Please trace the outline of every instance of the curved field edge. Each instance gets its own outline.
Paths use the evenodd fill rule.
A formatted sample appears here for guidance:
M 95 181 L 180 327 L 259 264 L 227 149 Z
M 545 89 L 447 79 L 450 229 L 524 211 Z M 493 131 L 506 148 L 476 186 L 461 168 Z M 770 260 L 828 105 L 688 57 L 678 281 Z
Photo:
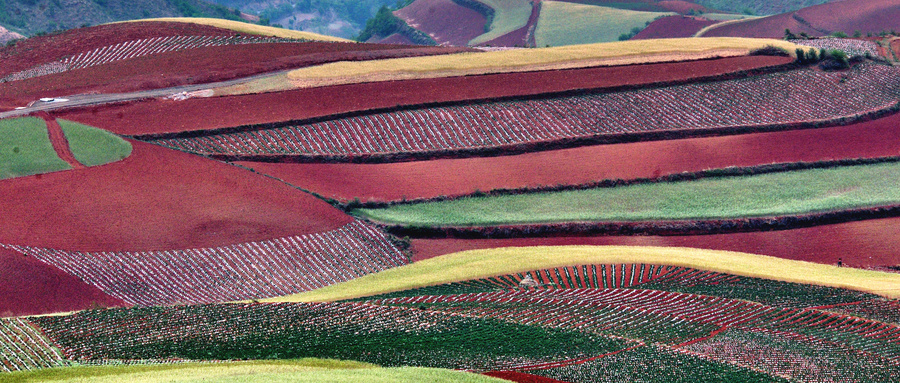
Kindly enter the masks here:
M 590 246 L 538 246 L 534 247 L 513 247 L 467 251 L 436 257 L 301 294 L 263 300 L 267 302 L 323 302 L 357 298 L 422 287 L 540 269 L 589 264 L 620 264 L 639 263 L 678 266 L 741 276 L 849 289 L 894 298 L 900 297 L 900 274 L 848 268 L 789 260 L 754 254 L 725 251 L 667 247 Z
M 299 69 L 289 72 L 285 77 L 260 80 L 215 90 L 216 95 L 232 95 L 286 90 L 290 89 L 370 82 L 463 76 L 470 75 L 581 68 L 597 66 L 682 61 L 715 57 L 742 56 L 766 46 L 775 46 L 793 54 L 799 46 L 782 40 L 737 38 L 717 38 L 701 39 L 683 38 L 679 39 L 656 39 L 544 48 L 451 54 L 438 57 L 419 57 L 351 62 L 340 62 Z
M 227 362 L 169 364 L 163 365 L 76 366 L 21 372 L 13 372 L 5 375 L 13 381 L 28 382 L 50 381 L 59 382 L 116 382 L 121 381 L 144 382 L 167 382 L 171 381 L 188 382 L 232 382 L 236 381 L 247 382 L 287 381 L 296 382 L 341 381 L 398 382 L 419 382 L 422 377 L 437 382 L 502 382 L 503 380 L 466 372 L 432 368 L 403 367 L 395 368 L 382 368 L 375 365 L 361 362 L 310 358 L 295 360 L 239 361 Z
M 383 223 L 422 226 L 483 226 L 594 221 L 701 220 L 800 215 L 900 205 L 900 192 L 892 182 L 900 175 L 900 162 L 887 162 L 879 164 L 845 166 L 726 177 L 703 178 L 692 180 L 594 188 L 577 190 L 460 198 L 444 201 L 394 205 L 386 208 L 353 210 L 352 214 Z
M 46 123 L 41 119 L 33 117 L 6 119 L 0 120 L 0 180 L 71 169 L 71 166 L 59 157 L 51 141 Z
M 180 17 L 170 17 L 166 18 L 153 18 L 132 20 L 123 22 L 179 22 L 211 26 L 224 29 L 232 30 L 238 32 L 264 36 L 268 36 L 284 38 L 312 40 L 317 41 L 352 42 L 351 40 L 308 32 L 306 32 L 253 24 L 230 20 L 206 18 Z
M 133 148 L 129 142 L 107 131 L 79 123 L 63 120 L 57 120 L 63 132 L 73 155 L 80 163 L 86 166 L 98 166 L 122 160 L 131 155 Z

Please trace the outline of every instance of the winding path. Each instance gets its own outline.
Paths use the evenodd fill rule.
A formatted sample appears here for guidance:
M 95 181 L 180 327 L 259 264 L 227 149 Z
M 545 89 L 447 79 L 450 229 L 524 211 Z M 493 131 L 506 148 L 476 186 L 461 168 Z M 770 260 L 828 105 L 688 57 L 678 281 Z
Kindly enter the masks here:
M 45 121 L 48 131 L 48 135 L 53 147 L 60 159 L 66 162 L 74 169 L 82 169 L 87 167 L 76 159 L 70 148 L 69 144 L 61 127 L 57 121 L 48 113 L 43 111 L 34 114 Z

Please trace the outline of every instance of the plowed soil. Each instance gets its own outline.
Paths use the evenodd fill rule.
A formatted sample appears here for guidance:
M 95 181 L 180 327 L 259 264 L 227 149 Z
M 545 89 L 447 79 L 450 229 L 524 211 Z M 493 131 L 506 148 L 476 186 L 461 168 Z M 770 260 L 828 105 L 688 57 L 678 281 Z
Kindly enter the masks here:
M 826 264 L 835 264 L 840 260 L 847 266 L 860 267 L 900 265 L 900 255 L 897 251 L 900 246 L 900 218 L 887 218 L 791 230 L 692 236 L 624 236 L 564 237 L 474 240 L 454 239 L 412 239 L 414 255 L 413 262 L 464 250 L 505 247 L 571 245 L 610 245 L 688 247 L 706 249 L 737 251 Z
M 810 162 L 840 159 L 900 156 L 900 113 L 885 118 L 839 127 L 714 137 L 593 146 L 501 157 L 452 159 L 382 164 L 288 164 L 243 162 L 244 165 L 328 197 L 346 201 L 355 197 L 365 201 L 389 201 L 470 194 L 477 190 L 510 189 L 528 187 L 580 184 L 607 179 L 655 178 L 660 176 L 734 166 L 753 166 L 773 163 Z
M 458 48 L 404 46 L 379 44 L 333 43 L 309 42 L 305 43 L 286 43 L 252 44 L 206 47 L 144 56 L 81 69 L 0 84 L 0 106 L 22 106 L 41 97 L 58 97 L 76 94 L 129 92 L 229 80 L 270 72 L 303 67 L 338 61 L 357 61 L 461 52 Z
M 328 204 L 284 184 L 227 164 L 140 142 L 132 142 L 133 154 L 122 161 L 96 167 L 0 181 L 3 196 L 0 207 L 3 223 L 0 227 L 0 243 L 84 251 L 165 250 L 216 246 L 331 230 L 350 222 L 351 218 Z
M 470 40 L 484 33 L 486 19 L 482 14 L 470 8 L 459 5 L 451 0 L 419 0 L 393 13 L 411 26 L 431 36 L 439 45 L 466 46 Z
M 0 48 L 0 77 L 31 68 L 37 65 L 52 62 L 76 54 L 107 46 L 129 41 L 156 37 L 177 36 L 230 36 L 240 34 L 235 31 L 197 24 L 174 22 L 135 22 L 127 23 L 110 24 L 70 30 L 57 34 L 34 37 L 18 42 L 14 45 Z
M 672 38 L 691 37 L 703 28 L 717 22 L 694 17 L 677 15 L 675 16 L 668 16 L 654 21 L 644 29 L 632 38 L 632 40 L 667 38 Z
M 489 376 L 507 380 L 519 383 L 568 383 L 563 381 L 536 375 L 511 371 L 489 371 L 482 374 Z
M 900 3 L 893 0 L 844 0 L 809 7 L 793 12 L 726 25 L 712 29 L 702 36 L 707 37 L 727 36 L 742 37 L 783 38 L 785 29 L 789 29 L 796 34 L 804 31 L 811 36 L 822 36 L 837 32 L 843 32 L 851 35 L 857 30 L 863 34 L 876 33 L 897 29 L 897 20 L 900 20 Z
M 515 73 L 357 84 L 295 90 L 283 92 L 236 96 L 191 99 L 183 101 L 151 100 L 78 109 L 60 113 L 59 117 L 103 128 L 119 134 L 134 135 L 202 130 L 253 124 L 268 123 L 324 116 L 340 113 L 415 104 L 538 94 L 579 89 L 594 89 L 688 80 L 693 78 L 726 74 L 789 63 L 791 58 L 766 56 L 748 56 L 685 62 L 592 68 L 523 73 Z
M 127 306 L 125 302 L 110 296 L 72 276 L 56 268 L 43 263 L 31 257 L 27 257 L 15 251 L 0 249 L 0 310 L 0 317 L 32 315 L 80 310 L 95 307 Z

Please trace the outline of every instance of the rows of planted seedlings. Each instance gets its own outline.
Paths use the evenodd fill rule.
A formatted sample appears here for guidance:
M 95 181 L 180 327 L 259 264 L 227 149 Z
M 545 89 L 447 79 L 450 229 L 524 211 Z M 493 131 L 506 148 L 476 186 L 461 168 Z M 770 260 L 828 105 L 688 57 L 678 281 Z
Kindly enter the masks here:
M 626 348 L 631 343 L 625 340 L 574 331 L 527 326 L 498 320 L 440 313 L 412 308 L 389 307 L 348 303 L 284 303 L 280 304 L 230 304 L 97 310 L 82 312 L 71 316 L 36 318 L 37 323 L 66 351 L 66 356 L 77 361 L 107 359 L 156 359 L 179 358 L 197 360 L 294 358 L 310 357 L 355 360 L 390 366 L 408 365 L 477 370 L 515 369 L 537 364 L 583 359 Z
M 433 152 L 490 148 L 509 145 L 625 134 L 741 127 L 778 126 L 848 117 L 886 109 L 899 102 L 900 72 L 891 66 L 863 63 L 845 72 L 824 72 L 812 69 L 802 69 L 741 79 L 609 93 L 414 109 L 356 116 L 294 126 L 183 138 L 162 138 L 154 142 L 191 152 L 221 155 L 354 155 Z
M 827 50 L 839 50 L 848 54 L 848 56 L 878 56 L 878 45 L 873 41 L 858 40 L 854 39 L 832 38 L 821 38 L 817 39 L 793 39 L 788 41 L 795 44 Z
M 353 279 L 371 273 L 407 264 L 409 259 L 380 231 L 360 221 L 355 221 L 340 228 L 326 232 L 210 248 L 176 250 L 128 252 L 82 252 L 8 245 L 0 245 L 34 257 L 74 275 L 111 295 L 133 304 L 148 305 L 183 303 L 209 303 L 272 297 L 293 294 Z
M 756 383 L 789 382 L 789 380 L 779 376 L 737 365 L 717 362 L 699 355 L 676 351 L 662 345 L 648 345 L 584 363 L 568 365 L 549 369 L 528 371 L 528 373 L 552 378 L 568 382 L 593 383 L 639 382 L 646 383 Z
M 894 382 L 900 380 L 900 364 L 877 355 L 813 337 L 793 333 L 761 330 L 728 330 L 712 338 L 687 346 L 685 350 L 704 355 L 721 362 L 746 366 L 784 376 L 803 382 Z
M 818 310 L 798 309 L 789 310 L 776 320 L 759 327 L 777 331 L 800 334 L 833 343 L 845 345 L 854 349 L 874 354 L 900 363 L 900 326 L 882 322 Z
M 860 317 L 897 325 L 900 324 L 900 301 L 896 300 L 889 300 L 881 298 L 873 298 L 855 302 L 851 302 L 844 304 L 836 304 L 820 308 L 827 311 Z
M 0 372 L 5 372 L 53 367 L 61 365 L 62 357 L 49 340 L 26 319 L 16 318 L 4 319 L 0 317 Z
M 173 52 L 206 47 L 263 43 L 293 43 L 301 40 L 256 36 L 166 36 L 128 41 L 95 49 L 72 56 L 53 63 L 43 64 L 34 68 L 12 74 L 0 79 L 0 83 L 31 78 L 49 74 L 85 68 L 128 59 L 169 52 Z

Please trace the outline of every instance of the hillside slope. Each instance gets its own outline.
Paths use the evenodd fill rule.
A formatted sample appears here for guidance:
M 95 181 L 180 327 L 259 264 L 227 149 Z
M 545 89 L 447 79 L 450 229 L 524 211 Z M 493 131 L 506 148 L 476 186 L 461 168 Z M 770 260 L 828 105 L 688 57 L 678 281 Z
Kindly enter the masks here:
M 17 32 L 29 35 L 45 32 L 69 29 L 85 25 L 94 25 L 117 21 L 154 17 L 212 17 L 239 20 L 240 13 L 225 7 L 212 4 L 202 0 L 143 0 L 138 2 L 121 0 L 97 0 L 89 1 L 67 0 L 4 0 L 0 5 L 0 25 Z
M 258 16 L 263 22 L 289 29 L 323 34 L 346 38 L 354 38 L 364 28 L 367 20 L 374 16 L 379 8 L 383 6 L 393 6 L 397 4 L 397 0 L 297 0 L 293 1 L 275 0 L 208 0 L 212 2 Z

